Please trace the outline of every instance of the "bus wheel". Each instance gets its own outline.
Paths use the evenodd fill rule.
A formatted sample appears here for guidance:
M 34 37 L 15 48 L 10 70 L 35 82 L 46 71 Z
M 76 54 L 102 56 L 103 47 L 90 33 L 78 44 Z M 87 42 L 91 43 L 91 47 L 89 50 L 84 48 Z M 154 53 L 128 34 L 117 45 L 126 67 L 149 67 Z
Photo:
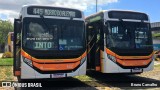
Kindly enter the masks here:
M 28 80 L 26 79 L 21 79 L 21 77 L 19 76 L 17 76 L 18 82 L 23 83 L 21 82 L 26 82 Z
M 17 76 L 18 82 L 22 82 L 23 81 L 20 76 Z

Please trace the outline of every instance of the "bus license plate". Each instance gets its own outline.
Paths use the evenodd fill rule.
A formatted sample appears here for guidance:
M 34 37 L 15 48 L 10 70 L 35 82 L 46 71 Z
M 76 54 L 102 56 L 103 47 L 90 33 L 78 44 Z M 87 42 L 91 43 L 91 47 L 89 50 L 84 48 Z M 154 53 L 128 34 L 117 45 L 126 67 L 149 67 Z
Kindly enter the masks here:
M 51 77 L 54 78 L 58 78 L 65 77 L 65 74 L 63 73 L 59 73 L 55 74 L 51 74 Z
M 134 70 L 133 68 L 131 72 L 142 72 L 142 69 L 138 68 L 135 68 Z

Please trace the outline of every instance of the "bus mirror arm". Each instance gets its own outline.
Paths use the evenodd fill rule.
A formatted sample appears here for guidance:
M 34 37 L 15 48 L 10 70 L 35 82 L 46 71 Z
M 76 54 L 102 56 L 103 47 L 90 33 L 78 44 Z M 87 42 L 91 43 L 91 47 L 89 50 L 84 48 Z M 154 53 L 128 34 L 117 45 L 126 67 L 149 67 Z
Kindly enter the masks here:
M 18 41 L 16 44 L 16 46 L 20 46 L 21 45 L 21 41 Z
M 109 33 L 108 29 L 108 25 L 106 24 L 103 28 L 103 32 L 107 34 Z

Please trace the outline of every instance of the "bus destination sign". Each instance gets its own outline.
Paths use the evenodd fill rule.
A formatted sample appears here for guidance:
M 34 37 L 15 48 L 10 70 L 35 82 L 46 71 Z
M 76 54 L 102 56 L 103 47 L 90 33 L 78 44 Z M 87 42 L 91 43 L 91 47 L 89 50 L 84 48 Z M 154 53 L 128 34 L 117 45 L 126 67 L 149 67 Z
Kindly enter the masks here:
M 39 7 L 31 6 L 33 7 L 28 7 L 27 12 L 29 15 L 37 15 L 52 16 L 67 17 L 79 18 L 83 17 L 81 15 L 81 12 L 77 10 L 73 9 L 62 8 L 54 7 Z
M 108 12 L 108 14 L 109 18 L 113 18 L 118 19 L 116 18 L 121 19 L 130 19 L 143 20 L 148 20 L 148 16 L 146 14 L 142 13 L 134 12 L 120 11 L 112 11 Z

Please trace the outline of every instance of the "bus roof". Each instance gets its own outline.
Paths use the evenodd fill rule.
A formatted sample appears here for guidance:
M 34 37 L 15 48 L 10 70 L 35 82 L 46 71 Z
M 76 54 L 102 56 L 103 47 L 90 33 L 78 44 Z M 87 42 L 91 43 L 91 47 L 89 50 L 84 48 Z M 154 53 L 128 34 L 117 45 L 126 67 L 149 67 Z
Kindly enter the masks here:
M 115 11 L 120 12 L 126 12 L 124 13 L 128 12 L 141 14 L 146 15 L 147 18 L 148 16 L 148 14 L 138 11 L 128 10 L 115 9 L 111 9 L 109 10 L 103 10 L 91 15 L 86 17 L 85 19 L 88 20 L 98 16 L 100 16 L 102 20 L 103 19 L 107 16 L 108 17 L 109 17 L 108 14 L 106 16 L 105 14 L 111 12 L 115 12 L 113 11 L 117 12 Z M 147 21 L 150 21 L 148 20 L 150 19 L 146 18 Z M 122 14 L 120 15 L 122 16 Z M 118 16 L 117 14 L 116 16 Z M 139 18 L 138 20 L 140 20 Z M 129 17 L 130 17 L 130 16 L 129 15 Z M 114 17 L 114 19 L 115 19 L 115 18 Z M 117 19 L 118 19 L 118 18 L 117 17 Z M 122 18 L 122 19 L 123 19 L 124 18 Z M 144 18 L 144 20 L 145 20 L 145 19 Z
M 148 17 L 148 14 L 138 11 L 131 10 L 127 10 L 117 9 L 110 9 L 108 10 L 102 10 L 94 14 L 88 16 L 85 18 L 88 18 L 92 16 L 94 16 L 98 14 L 107 12 L 114 11 L 120 11 L 129 12 L 142 13 L 147 15 Z
M 116 9 L 111 9 L 109 10 L 102 10 L 103 12 L 116 11 L 120 11 L 131 12 L 140 13 L 147 14 L 139 11 L 129 10 Z

